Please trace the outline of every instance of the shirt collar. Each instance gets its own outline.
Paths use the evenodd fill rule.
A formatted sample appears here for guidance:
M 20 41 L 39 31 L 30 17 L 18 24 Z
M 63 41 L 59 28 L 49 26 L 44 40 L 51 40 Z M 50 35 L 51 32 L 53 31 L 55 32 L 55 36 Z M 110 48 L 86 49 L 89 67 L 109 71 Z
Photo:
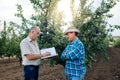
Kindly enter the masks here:
M 31 39 L 28 35 L 27 37 L 28 41 L 31 42 L 33 41 Z
M 70 44 L 74 44 L 78 39 L 77 37 L 74 41 L 68 43 Z

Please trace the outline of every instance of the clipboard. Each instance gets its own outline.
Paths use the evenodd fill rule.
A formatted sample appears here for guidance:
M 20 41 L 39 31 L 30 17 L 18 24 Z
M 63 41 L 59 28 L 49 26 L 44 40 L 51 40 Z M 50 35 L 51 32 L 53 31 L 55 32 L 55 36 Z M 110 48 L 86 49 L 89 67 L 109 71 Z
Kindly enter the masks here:
M 41 54 L 44 54 L 46 52 L 50 52 L 52 54 L 50 56 L 46 56 L 41 58 L 42 59 L 53 57 L 58 55 L 56 52 L 55 47 L 50 47 L 52 48 L 48 48 L 42 49 L 40 50 Z

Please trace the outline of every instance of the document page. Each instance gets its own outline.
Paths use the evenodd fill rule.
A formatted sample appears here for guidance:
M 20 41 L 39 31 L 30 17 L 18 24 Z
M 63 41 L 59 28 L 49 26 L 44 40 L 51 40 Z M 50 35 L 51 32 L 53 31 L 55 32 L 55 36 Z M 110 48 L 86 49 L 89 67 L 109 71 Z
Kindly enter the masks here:
M 58 55 L 56 52 L 55 47 L 50 47 L 52 48 L 48 48 L 42 49 L 40 50 L 41 54 L 44 54 L 46 52 L 50 52 L 52 54 L 49 56 L 44 57 L 40 58 L 43 59 L 56 56 Z

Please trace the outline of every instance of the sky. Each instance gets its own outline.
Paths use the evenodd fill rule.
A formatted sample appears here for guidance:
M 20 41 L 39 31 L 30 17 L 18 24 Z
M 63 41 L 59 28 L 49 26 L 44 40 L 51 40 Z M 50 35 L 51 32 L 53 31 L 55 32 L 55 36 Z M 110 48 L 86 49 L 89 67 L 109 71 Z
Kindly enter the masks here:
M 112 18 L 108 19 L 108 23 L 112 25 L 120 25 L 120 2 L 119 2 L 114 6 L 115 7 L 111 9 L 109 13 L 113 14 L 114 16 Z M 120 36 L 120 30 L 114 30 L 116 31 L 112 32 L 112 35 L 115 36 Z M 97 7 L 101 5 L 98 3 L 102 2 L 99 0 L 95 0 L 94 6 Z
M 0 0 L 0 20 L 2 21 L 6 20 L 4 21 L 10 22 L 8 21 L 13 21 L 17 23 L 20 23 L 20 19 L 14 16 L 17 11 L 17 9 L 16 5 L 19 4 L 21 5 L 24 11 L 23 13 L 26 18 L 29 19 L 29 17 L 30 17 L 33 12 L 34 14 L 34 11 L 32 7 L 32 5 L 29 0 Z M 120 25 L 120 19 L 119 21 L 120 17 L 120 2 L 118 3 L 117 4 L 113 9 L 111 9 L 110 13 L 114 14 L 114 16 L 110 19 L 108 21 L 110 24 L 115 25 L 115 24 Z M 95 0 L 93 5 L 95 10 L 96 7 L 97 8 L 100 4 L 100 0 Z M 114 36 L 120 36 L 120 30 L 116 30 L 111 34 Z M 2 29 L 1 25 L 4 23 L 0 22 L 0 31 Z M 71 15 L 69 14 L 69 15 L 65 17 L 67 18 Z M 64 0 L 64 2 L 65 4 L 65 1 L 69 1 L 68 0 Z M 63 6 L 66 4 L 61 5 Z M 65 9 L 67 9 L 66 7 Z
M 24 11 L 23 13 L 27 19 L 28 18 L 29 18 L 34 11 L 33 10 L 32 5 L 29 0 L 0 0 L 0 20 L 4 20 L 11 21 L 19 22 L 20 21 L 17 17 L 13 16 L 15 15 L 16 12 L 17 14 L 17 6 L 15 5 L 20 4 L 21 4 Z

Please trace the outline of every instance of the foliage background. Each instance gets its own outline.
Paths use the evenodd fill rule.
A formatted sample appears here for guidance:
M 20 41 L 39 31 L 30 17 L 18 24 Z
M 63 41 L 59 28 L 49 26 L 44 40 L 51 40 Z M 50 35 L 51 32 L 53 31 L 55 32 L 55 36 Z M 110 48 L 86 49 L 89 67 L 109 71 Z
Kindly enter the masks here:
M 63 14 L 62 12 L 58 12 L 57 9 L 57 5 L 60 0 L 30 0 L 31 4 L 32 4 L 35 11 L 35 12 L 28 21 L 23 14 L 23 10 L 21 5 L 17 4 L 17 13 L 14 15 L 19 18 L 20 18 L 22 22 L 20 25 L 16 23 L 11 21 L 8 26 L 6 23 L 6 21 L 4 21 L 4 30 L 0 32 L 0 57 L 6 57 L 6 56 L 10 58 L 12 56 L 16 56 L 20 61 L 20 65 L 21 63 L 21 56 L 19 46 L 20 41 L 27 36 L 29 29 L 32 26 L 38 25 L 43 33 L 38 40 L 39 45 L 40 49 L 54 46 L 59 55 L 58 58 L 49 59 L 51 65 L 55 64 L 54 63 L 58 64 L 62 64 L 64 67 L 64 62 L 62 62 L 59 58 L 66 45 L 68 42 L 65 37 L 61 29 L 61 26 L 67 25 L 66 24 L 63 20 L 64 15 Z M 101 55 L 107 60 L 109 59 L 106 52 L 106 48 L 109 46 L 109 42 L 113 40 L 111 35 L 110 32 L 114 31 L 115 27 L 117 29 L 119 29 L 120 27 L 119 25 L 114 25 L 108 24 L 107 19 L 112 17 L 113 15 L 108 13 L 116 4 L 119 0 L 102 0 L 101 4 L 95 11 L 94 13 L 92 10 L 92 2 L 87 5 L 86 5 L 88 0 L 81 0 L 77 12 L 74 7 L 75 5 L 75 0 L 71 0 L 71 8 L 73 20 L 70 24 L 72 24 L 69 26 L 73 26 L 77 28 L 81 31 L 81 34 L 78 36 L 80 40 L 84 43 L 85 49 L 86 54 L 85 52 L 86 57 L 85 62 L 88 67 L 91 68 L 91 63 L 96 61 L 96 55 Z

